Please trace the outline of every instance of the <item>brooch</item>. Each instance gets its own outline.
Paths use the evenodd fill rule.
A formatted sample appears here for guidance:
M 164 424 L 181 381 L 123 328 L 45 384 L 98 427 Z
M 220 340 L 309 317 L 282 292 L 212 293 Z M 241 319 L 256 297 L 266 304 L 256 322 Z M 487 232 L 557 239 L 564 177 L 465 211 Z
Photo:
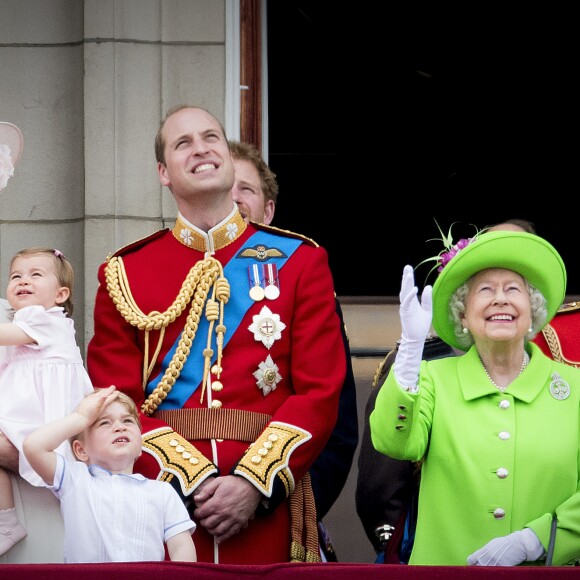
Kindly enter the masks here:
M 563 400 L 569 397 L 570 393 L 570 386 L 558 373 L 554 372 L 552 375 L 552 380 L 550 384 L 550 392 L 553 398 L 559 400 Z

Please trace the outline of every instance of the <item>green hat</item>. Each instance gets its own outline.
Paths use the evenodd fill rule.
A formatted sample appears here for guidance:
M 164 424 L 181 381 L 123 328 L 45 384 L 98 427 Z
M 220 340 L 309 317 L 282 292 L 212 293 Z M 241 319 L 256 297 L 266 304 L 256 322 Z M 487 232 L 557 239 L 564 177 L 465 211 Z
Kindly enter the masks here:
M 487 268 L 502 268 L 516 272 L 525 278 L 529 283 L 540 291 L 546 299 L 548 315 L 545 324 L 553 318 L 565 298 L 567 276 L 565 266 L 559 254 L 553 246 L 543 238 L 529 233 L 510 231 L 493 231 L 480 234 L 465 247 L 457 252 L 443 267 L 434 284 L 432 297 L 433 307 L 433 327 L 438 335 L 451 346 L 463 350 L 458 343 L 450 310 L 450 299 L 454 292 L 473 275 Z

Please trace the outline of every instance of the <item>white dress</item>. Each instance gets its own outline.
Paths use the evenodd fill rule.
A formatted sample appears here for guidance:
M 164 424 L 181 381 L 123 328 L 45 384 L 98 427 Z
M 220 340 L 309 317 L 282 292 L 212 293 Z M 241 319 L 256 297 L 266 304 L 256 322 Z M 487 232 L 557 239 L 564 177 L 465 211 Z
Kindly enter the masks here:
M 54 307 L 46 310 L 41 306 L 30 306 L 15 312 L 13 321 L 36 342 L 32 344 L 6 347 L 6 356 L 0 360 L 0 429 L 20 451 L 19 467 L 20 475 L 33 485 L 44 486 L 42 479 L 32 470 L 22 451 L 23 439 L 32 431 L 41 425 L 63 417 L 73 411 L 84 396 L 94 390 L 84 366 L 80 350 L 75 339 L 74 321 L 66 316 L 62 307 Z M 68 442 L 64 442 L 57 450 L 65 456 L 73 458 Z

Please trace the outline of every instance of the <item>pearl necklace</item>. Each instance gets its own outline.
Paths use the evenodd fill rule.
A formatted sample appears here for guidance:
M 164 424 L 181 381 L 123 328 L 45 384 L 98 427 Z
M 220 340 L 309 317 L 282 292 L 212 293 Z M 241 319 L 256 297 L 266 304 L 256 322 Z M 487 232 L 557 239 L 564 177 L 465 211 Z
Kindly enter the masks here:
M 480 359 L 481 363 L 488 378 L 493 385 L 501 392 L 505 391 L 509 385 L 504 387 L 497 385 L 490 375 L 482 360 Z M 524 355 L 521 367 L 518 376 L 522 373 L 528 364 L 530 360 L 529 354 L 524 350 Z

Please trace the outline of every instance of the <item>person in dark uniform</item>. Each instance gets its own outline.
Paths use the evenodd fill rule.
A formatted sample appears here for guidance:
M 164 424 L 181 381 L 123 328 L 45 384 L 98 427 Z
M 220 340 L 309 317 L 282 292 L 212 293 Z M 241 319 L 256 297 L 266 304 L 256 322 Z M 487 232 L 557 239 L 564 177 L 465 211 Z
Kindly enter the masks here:
M 358 460 L 358 474 L 355 495 L 356 509 L 366 534 L 377 554 L 376 563 L 400 564 L 407 563 L 412 545 L 416 515 L 416 504 L 421 465 L 417 462 L 394 459 L 375 450 L 372 444 L 370 432 L 369 417 L 375 405 L 376 398 L 396 356 L 397 346 L 388 353 L 376 370 L 365 409 L 363 430 Z M 434 334 L 425 341 L 423 358 L 427 360 L 455 355 L 453 349 Z

